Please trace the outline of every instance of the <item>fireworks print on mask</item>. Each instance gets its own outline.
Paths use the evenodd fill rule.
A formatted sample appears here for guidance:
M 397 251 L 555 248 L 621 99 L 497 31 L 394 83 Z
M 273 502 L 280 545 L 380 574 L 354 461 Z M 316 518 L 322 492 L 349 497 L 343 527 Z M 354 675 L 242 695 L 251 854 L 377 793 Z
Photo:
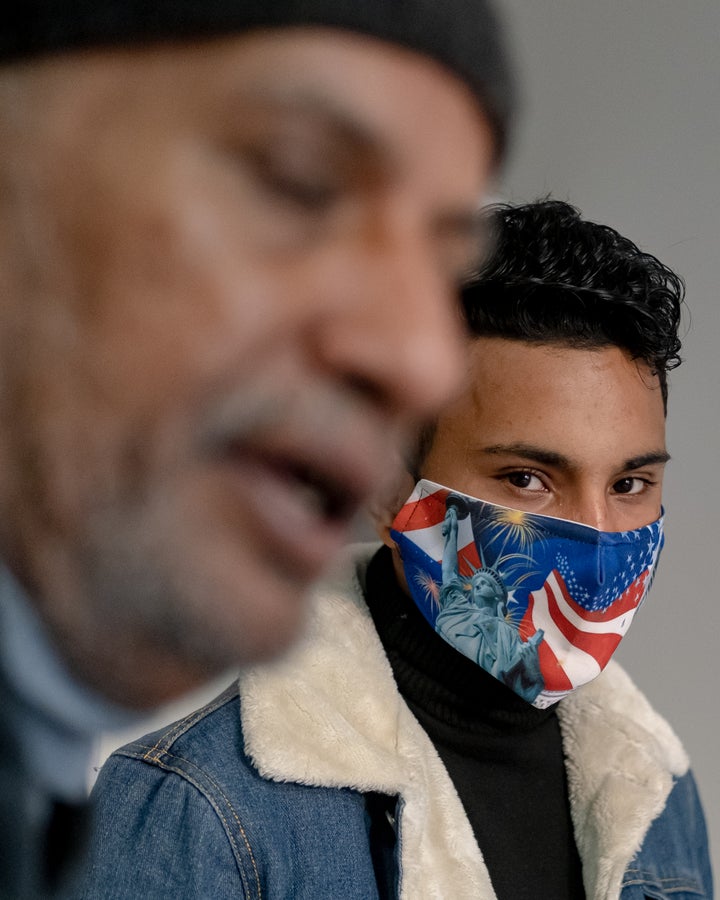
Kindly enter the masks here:
M 420 481 L 394 521 L 392 535 L 399 548 L 412 597 L 428 621 L 451 644 L 536 706 L 550 705 L 600 673 L 619 644 L 649 588 L 663 542 L 662 519 L 631 532 L 607 533 L 581 524 L 506 508 L 463 495 L 428 481 Z

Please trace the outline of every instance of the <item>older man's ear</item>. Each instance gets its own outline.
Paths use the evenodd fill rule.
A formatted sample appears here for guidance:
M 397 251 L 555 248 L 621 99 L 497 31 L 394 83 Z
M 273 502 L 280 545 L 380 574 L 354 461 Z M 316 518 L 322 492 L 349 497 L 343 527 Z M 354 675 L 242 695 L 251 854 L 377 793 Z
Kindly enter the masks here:
M 404 462 L 398 462 L 397 472 L 387 480 L 384 486 L 375 493 L 368 504 L 369 515 L 378 535 L 385 545 L 394 550 L 395 544 L 390 535 L 391 526 L 398 512 L 412 492 L 415 482 L 414 477 L 406 470 Z

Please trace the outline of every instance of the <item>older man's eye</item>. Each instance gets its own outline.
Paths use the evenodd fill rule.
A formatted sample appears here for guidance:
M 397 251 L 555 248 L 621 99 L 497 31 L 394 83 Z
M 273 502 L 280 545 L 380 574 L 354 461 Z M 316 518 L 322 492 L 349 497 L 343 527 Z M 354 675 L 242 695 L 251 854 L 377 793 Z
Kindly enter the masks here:
M 340 197 L 344 187 L 341 179 L 319 152 L 302 144 L 288 145 L 280 142 L 247 147 L 240 157 L 250 168 L 258 185 L 273 203 L 289 205 L 305 213 L 322 213 L 331 207 Z
M 339 189 L 336 183 L 323 179 L 270 169 L 266 169 L 262 174 L 264 184 L 266 188 L 276 199 L 291 203 L 312 212 L 319 212 L 328 208 L 338 199 Z

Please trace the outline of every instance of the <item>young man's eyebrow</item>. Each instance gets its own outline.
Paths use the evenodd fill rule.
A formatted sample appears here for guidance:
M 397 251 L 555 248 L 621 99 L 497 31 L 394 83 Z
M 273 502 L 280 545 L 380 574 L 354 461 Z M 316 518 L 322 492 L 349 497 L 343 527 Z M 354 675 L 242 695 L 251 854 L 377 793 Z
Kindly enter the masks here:
M 636 469 L 651 465 L 664 464 L 668 462 L 671 458 L 670 454 L 665 450 L 646 453 L 629 459 L 623 464 L 623 468 L 629 470 Z
M 522 442 L 491 445 L 480 448 L 483 453 L 498 455 L 513 455 L 523 457 L 539 463 L 563 469 L 571 469 L 572 465 L 569 458 L 555 451 Z
M 526 443 L 518 442 L 519 443 L 489 445 L 481 448 L 481 452 L 496 455 L 512 455 L 521 457 L 560 469 L 569 470 L 573 468 L 571 460 L 558 452 Z M 665 464 L 671 459 L 670 454 L 665 450 L 657 450 L 626 459 L 619 468 L 623 470 L 632 470 L 652 465 Z

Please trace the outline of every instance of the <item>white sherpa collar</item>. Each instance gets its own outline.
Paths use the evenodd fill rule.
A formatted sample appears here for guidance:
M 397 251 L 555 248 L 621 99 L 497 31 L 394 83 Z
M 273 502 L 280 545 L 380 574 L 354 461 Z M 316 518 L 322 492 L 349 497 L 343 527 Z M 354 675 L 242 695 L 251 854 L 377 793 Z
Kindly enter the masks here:
M 367 563 L 377 548 L 374 544 L 355 550 L 355 564 L 317 590 L 304 641 L 281 662 L 245 672 L 239 682 L 246 751 L 261 774 L 268 779 L 381 792 L 402 797 L 401 896 L 405 900 L 447 900 L 449 884 L 455 900 L 495 900 L 495 894 L 469 823 L 451 781 L 432 744 L 399 695 L 387 659 L 363 598 L 361 583 Z M 618 896 L 622 873 L 666 800 L 674 777 L 687 771 L 687 759 L 679 741 L 618 666 L 612 664 L 598 680 L 561 703 L 560 719 L 567 759 L 570 798 L 578 848 L 583 861 L 588 900 L 609 900 Z
M 571 807 L 577 845 L 581 856 L 588 900 L 602 900 L 619 897 L 622 878 L 629 862 L 639 849 L 650 825 L 663 809 L 675 778 L 686 773 L 690 763 L 678 738 L 664 719 L 656 713 L 620 666 L 611 662 L 600 677 L 560 703 L 558 710 L 564 745 Z

